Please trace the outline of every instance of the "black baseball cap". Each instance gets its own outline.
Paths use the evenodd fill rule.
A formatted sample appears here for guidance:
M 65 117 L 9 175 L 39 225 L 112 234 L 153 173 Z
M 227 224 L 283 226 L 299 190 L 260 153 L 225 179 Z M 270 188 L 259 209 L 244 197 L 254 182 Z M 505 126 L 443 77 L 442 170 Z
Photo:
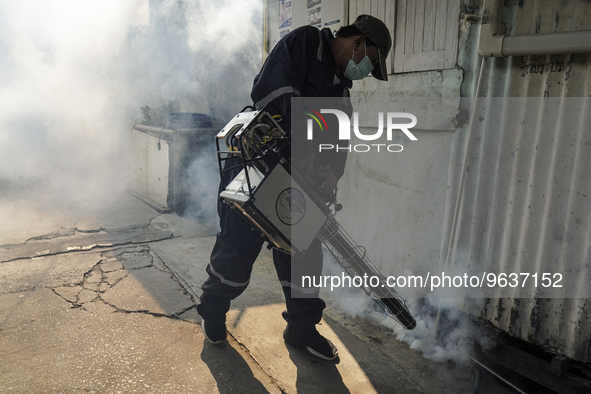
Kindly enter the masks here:
M 362 32 L 364 36 L 375 44 L 378 49 L 380 67 L 375 67 L 372 71 L 372 75 L 379 80 L 388 81 L 388 73 L 386 63 L 386 59 L 392 46 L 392 39 L 389 31 L 386 25 L 380 20 L 370 15 L 363 14 L 358 16 L 353 25 L 357 27 Z

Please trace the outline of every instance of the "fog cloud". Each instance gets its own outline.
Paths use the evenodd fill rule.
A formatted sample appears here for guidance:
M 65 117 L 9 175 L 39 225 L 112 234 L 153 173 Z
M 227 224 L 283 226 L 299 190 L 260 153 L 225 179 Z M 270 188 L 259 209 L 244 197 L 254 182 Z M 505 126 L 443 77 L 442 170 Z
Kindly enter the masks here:
M 180 111 L 211 113 L 222 120 L 250 103 L 249 90 L 260 63 L 261 6 L 259 1 L 227 1 L 125 0 L 34 0 L 18 1 L 0 0 L 0 189 L 5 197 L 17 185 L 33 183 L 43 188 L 45 194 L 77 203 L 105 204 L 128 187 L 127 139 L 132 125 L 142 119 L 141 106 L 157 109 L 174 101 Z
M 492 347 L 492 342 L 483 332 L 481 328 L 471 316 L 463 312 L 465 299 L 454 299 L 410 298 L 404 293 L 404 289 L 399 290 L 417 324 L 413 330 L 406 330 L 398 323 L 383 312 L 375 302 L 360 289 L 341 287 L 332 292 L 325 292 L 324 296 L 341 307 L 348 314 L 352 316 L 370 320 L 382 326 L 395 332 L 397 338 L 422 354 L 428 359 L 439 362 L 451 361 L 463 366 L 471 362 L 469 356 L 476 345 L 486 348 Z M 323 275 L 341 275 L 342 269 L 326 249 Z

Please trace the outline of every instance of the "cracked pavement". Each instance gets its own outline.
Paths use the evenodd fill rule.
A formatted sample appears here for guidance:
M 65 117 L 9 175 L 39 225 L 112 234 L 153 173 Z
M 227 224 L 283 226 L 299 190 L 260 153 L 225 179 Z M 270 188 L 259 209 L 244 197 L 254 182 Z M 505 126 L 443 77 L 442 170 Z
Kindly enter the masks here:
M 223 354 L 217 354 L 215 349 L 209 349 L 199 328 L 194 298 L 185 289 L 173 273 L 151 249 L 153 243 L 165 239 L 185 234 L 210 234 L 215 231 L 171 215 L 162 218 L 156 211 L 139 205 L 135 198 L 126 195 L 116 213 L 73 224 L 65 222 L 57 229 L 46 233 L 29 236 L 27 231 L 16 232 L 23 242 L 1 242 L 11 238 L 0 239 L 0 393 L 131 393 L 223 392 L 240 388 L 252 392 L 280 392 L 276 383 L 252 359 L 246 349 L 231 338 Z M 230 372 L 242 379 L 225 381 Z M 36 234 L 33 225 L 30 234 Z
M 12 217 L 22 217 L 23 223 L 0 221 L 0 393 L 226 393 L 234 392 L 255 393 L 446 393 L 471 392 L 474 384 L 473 370 L 429 361 L 406 345 L 396 341 L 390 330 L 351 317 L 333 306 L 327 309 L 319 331 L 338 346 L 340 359 L 337 363 L 320 361 L 303 350 L 291 348 L 284 343 L 281 334 L 285 326 L 280 312 L 285 308 L 281 287 L 278 283 L 269 251 L 263 250 L 255 265 L 249 288 L 234 302 L 228 316 L 229 342 L 221 347 L 211 346 L 203 336 L 195 306 L 217 230 L 210 222 L 184 219 L 172 214 L 160 214 L 132 196 L 125 194 L 114 205 L 99 211 L 78 211 L 69 213 L 67 209 L 39 210 L 39 221 L 26 204 L 17 204 L 27 211 L 10 213 Z M 13 209 L 15 204 L 7 204 L 4 209 Z M 6 213 L 0 203 L 0 217 Z
M 106 252 L 100 253 L 101 260 L 83 275 L 81 282 L 58 287 L 51 287 L 52 291 L 71 304 L 73 308 L 84 308 L 85 304 L 93 302 L 101 302 L 113 308 L 118 312 L 135 313 L 146 313 L 156 316 L 176 318 L 194 308 L 195 304 L 169 270 L 163 265 L 155 266 L 148 244 L 137 247 L 125 247 Z M 158 294 L 158 300 L 144 295 L 136 296 L 142 291 Z

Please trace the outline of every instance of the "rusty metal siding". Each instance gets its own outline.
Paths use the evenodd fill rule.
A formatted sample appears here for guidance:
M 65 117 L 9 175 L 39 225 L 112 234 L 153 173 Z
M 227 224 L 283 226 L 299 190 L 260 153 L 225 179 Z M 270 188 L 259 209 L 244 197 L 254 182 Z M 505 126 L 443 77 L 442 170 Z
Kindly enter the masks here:
M 589 112 L 581 112 L 578 107 L 581 98 L 561 98 L 538 100 L 539 108 L 531 105 L 527 108 L 528 116 L 536 115 L 523 125 L 523 119 L 517 116 L 504 116 L 509 109 L 500 107 L 512 107 L 523 100 L 511 98 L 499 99 L 490 98 L 483 101 L 482 106 L 487 109 L 481 116 L 485 119 L 472 133 L 473 144 L 468 159 L 469 170 L 458 220 L 457 239 L 453 263 L 467 267 L 479 267 L 486 272 L 551 273 L 581 273 L 576 287 L 583 292 L 588 291 L 591 282 L 583 266 L 589 264 L 591 217 L 589 202 L 591 198 L 591 168 L 587 165 L 591 160 L 591 136 Z M 509 299 L 512 293 L 506 290 L 478 313 L 510 334 L 555 352 L 567 354 L 571 358 L 588 360 L 588 342 L 591 337 L 591 326 L 585 300 L 567 299 L 552 299 L 532 303 L 525 300 Z M 528 296 L 520 292 L 520 297 L 536 297 L 537 291 L 532 287 Z M 499 122 L 493 118 L 499 114 L 503 119 Z
M 472 147 L 467 158 L 469 166 L 450 263 L 481 265 L 500 272 L 573 272 L 591 264 L 591 112 L 587 111 L 591 87 L 591 55 L 573 55 L 497 58 L 488 59 L 485 66 L 480 107 L 484 109 L 483 121 L 476 122 L 471 134 Z M 486 319 L 509 334 L 545 349 L 581 361 L 590 361 L 591 318 L 589 300 L 584 298 L 546 299 L 522 298 L 513 298 L 505 291 L 497 298 L 478 300 L 465 308 Z M 503 16 L 507 34 L 529 34 L 591 29 L 591 4 L 586 1 L 521 1 L 504 1 Z M 500 111 L 498 98 L 549 98 L 542 105 L 540 100 L 528 101 L 528 123 L 514 116 L 499 121 L 489 118 Z M 466 75 L 477 75 L 481 64 L 473 55 L 478 31 L 471 27 L 464 30 L 461 42 L 460 66 L 466 70 Z M 582 294 L 588 293 L 591 282 L 587 276 L 580 275 L 578 286 Z M 467 1 L 463 4 L 464 9 L 477 8 L 479 2 Z M 476 78 L 472 77 L 472 87 L 463 87 L 463 91 L 475 91 Z M 447 247 L 443 241 L 441 256 L 447 256 Z M 464 154 L 463 148 L 457 148 L 451 155 Z M 452 197 L 447 203 L 452 207 L 455 202 Z M 466 138 L 457 142 L 464 147 Z M 511 105 L 512 100 L 504 100 L 505 105 Z M 459 161 L 456 155 L 450 162 Z M 467 138 L 468 130 L 461 131 Z

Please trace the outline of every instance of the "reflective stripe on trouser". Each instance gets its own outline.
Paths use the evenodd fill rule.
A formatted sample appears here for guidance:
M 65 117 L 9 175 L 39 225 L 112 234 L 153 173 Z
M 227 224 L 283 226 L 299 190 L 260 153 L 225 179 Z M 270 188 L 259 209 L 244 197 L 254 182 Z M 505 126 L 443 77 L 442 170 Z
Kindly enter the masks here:
M 302 276 L 319 276 L 322 272 L 322 252 L 320 240 L 315 239 L 305 253 L 296 257 L 287 254 L 276 250 L 273 251 L 274 262 L 279 280 L 281 282 L 286 301 L 287 310 L 282 315 L 290 327 L 290 330 L 294 336 L 305 335 L 310 330 L 314 329 L 314 326 L 319 323 L 322 317 L 322 312 L 326 306 L 325 302 L 318 297 L 319 288 L 306 288 L 302 287 Z
M 258 232 L 254 231 L 249 223 L 243 218 L 241 214 L 223 202 L 218 202 L 218 210 L 221 230 L 218 235 L 210 257 L 210 262 L 206 269 L 209 277 L 202 286 L 203 293 L 200 297 L 200 303 L 197 308 L 199 314 L 206 319 L 218 322 L 225 321 L 225 315 L 230 307 L 230 301 L 239 296 L 246 288 L 249 282 L 253 265 L 260 251 L 264 241 Z M 242 169 L 239 167 L 223 173 L 220 185 L 220 193 Z M 239 164 L 240 160 L 233 160 L 228 163 L 228 167 Z
M 203 293 L 200 298 L 200 303 L 197 308 L 200 315 L 209 320 L 217 322 L 225 321 L 225 315 L 230 307 L 230 301 L 239 296 L 247 288 L 253 265 L 260 251 L 263 241 L 261 237 L 253 231 L 245 220 L 237 215 L 235 211 L 231 211 L 228 215 L 236 215 L 236 227 L 242 227 L 245 232 L 244 240 L 251 238 L 251 244 L 232 247 L 224 240 L 222 234 L 218 234 L 211 256 L 211 260 L 206 269 L 209 277 L 202 286 Z

